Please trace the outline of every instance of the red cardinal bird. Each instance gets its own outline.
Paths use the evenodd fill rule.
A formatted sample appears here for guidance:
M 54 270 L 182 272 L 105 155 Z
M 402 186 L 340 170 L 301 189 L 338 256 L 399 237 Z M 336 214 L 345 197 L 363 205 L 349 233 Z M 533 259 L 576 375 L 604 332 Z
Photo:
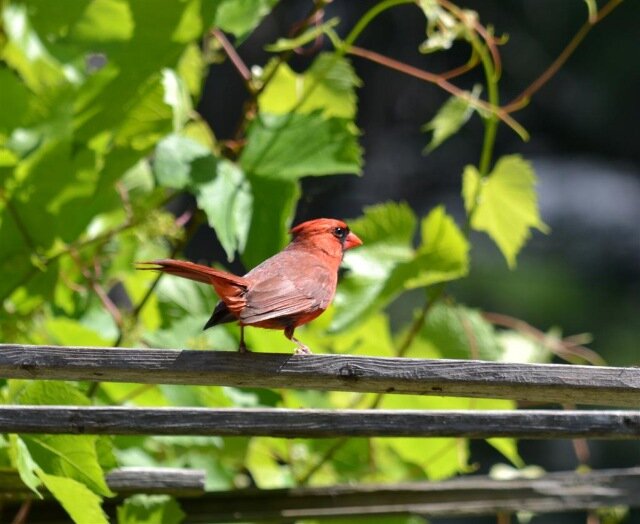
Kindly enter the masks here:
M 362 241 L 342 221 L 323 218 L 301 223 L 290 231 L 293 236 L 291 243 L 282 251 L 263 262 L 242 277 L 205 266 L 183 261 L 167 259 L 141 263 L 151 265 L 137 268 L 156 270 L 212 285 L 221 299 L 204 329 L 220 324 L 238 320 L 241 328 L 239 351 L 248 351 L 244 342 L 244 326 L 252 326 L 270 329 L 283 329 L 286 337 L 297 344 L 296 353 L 310 353 L 310 349 L 293 336 L 297 327 L 310 322 L 326 310 L 335 295 L 339 266 L 346 250 L 361 245 Z

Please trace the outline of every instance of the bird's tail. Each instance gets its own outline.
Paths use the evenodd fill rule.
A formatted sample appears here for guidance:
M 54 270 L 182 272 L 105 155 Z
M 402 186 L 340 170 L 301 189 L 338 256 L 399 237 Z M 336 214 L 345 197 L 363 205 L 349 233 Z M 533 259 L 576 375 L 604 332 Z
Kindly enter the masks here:
M 136 268 L 142 270 L 152 270 L 159 271 L 184 278 L 212 285 L 216 292 L 232 313 L 238 313 L 245 306 L 244 296 L 248 288 L 248 282 L 245 278 L 226 272 L 186 261 L 182 261 L 170 259 L 163 259 L 146 262 L 137 263 Z

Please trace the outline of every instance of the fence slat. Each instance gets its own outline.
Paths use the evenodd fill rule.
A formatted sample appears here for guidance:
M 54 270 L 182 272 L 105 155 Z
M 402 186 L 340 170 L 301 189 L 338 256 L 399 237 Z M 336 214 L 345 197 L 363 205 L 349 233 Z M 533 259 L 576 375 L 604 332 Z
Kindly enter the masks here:
M 207 516 L 206 522 L 249 522 L 286 519 L 365 515 L 421 514 L 430 517 L 492 515 L 499 512 L 527 511 L 544 513 L 580 510 L 618 505 L 640 507 L 640 468 L 604 470 L 583 474 L 572 472 L 550 473 L 539 479 L 496 480 L 485 476 L 473 476 L 439 482 L 426 482 L 391 485 L 366 485 L 337 487 L 272 490 L 242 490 L 233 492 L 209 493 L 204 497 L 182 502 L 183 508 L 195 522 L 199 516 Z
M 205 470 L 174 468 L 125 467 L 111 470 L 106 476 L 105 480 L 110 489 L 116 493 L 124 496 L 137 493 L 152 494 L 170 494 L 176 496 L 186 497 L 202 495 L 205 491 Z M 21 499 L 27 496 L 31 497 L 33 493 L 22 481 L 17 471 L 6 470 L 0 471 L 0 500 L 7 499 Z
M 622 439 L 640 439 L 640 411 L 566 411 L 544 410 L 494 411 L 445 410 L 435 411 L 397 410 L 339 410 L 252 409 L 86 407 L 56 406 L 1 406 L 0 411 L 0 433 L 104 434 L 125 435 L 141 434 L 176 435 L 265 436 L 291 438 L 304 438 L 394 436 L 419 437 L 466 437 L 473 438 L 510 437 L 534 439 L 567 438 Z
M 270 489 L 266 490 L 251 489 L 207 493 L 199 497 L 179 498 L 180 507 L 187 513 L 189 522 L 225 523 L 232 522 L 290 522 L 295 519 L 336 517 L 419 514 L 427 517 L 492 515 L 498 512 L 529 511 L 539 513 L 556 513 L 616 506 L 640 507 L 640 467 L 624 469 L 602 470 L 581 474 L 574 472 L 549 473 L 538 479 L 497 480 L 486 476 L 470 476 L 438 482 L 423 482 L 383 485 L 337 486 L 318 488 Z M 56 522 L 68 522 L 68 517 L 56 502 L 47 500 L 34 502 L 30 514 L 30 521 L 49 524 Z M 4 501 L 4 506 L 0 508 L 0 521 L 4 522 L 2 509 L 6 510 L 7 521 L 15 514 L 20 502 Z M 107 513 L 113 516 L 120 501 L 108 499 L 104 501 Z
M 99 348 L 0 344 L 0 376 L 8 378 L 75 380 L 281 388 L 492 398 L 625 407 L 640 407 L 640 368 L 624 368 L 547 364 L 522 364 L 461 360 L 432 360 L 366 357 L 345 355 L 296 355 L 280 353 L 262 353 L 242 354 L 234 352 Z

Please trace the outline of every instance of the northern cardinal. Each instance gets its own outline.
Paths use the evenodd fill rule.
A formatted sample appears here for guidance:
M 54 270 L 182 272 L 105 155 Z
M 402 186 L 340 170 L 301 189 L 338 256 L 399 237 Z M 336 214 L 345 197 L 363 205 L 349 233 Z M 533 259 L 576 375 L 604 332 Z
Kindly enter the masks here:
M 239 320 L 240 330 L 239 352 L 248 351 L 244 341 L 244 326 L 252 326 L 270 329 L 283 329 L 286 337 L 297 344 L 296 353 L 310 353 L 310 349 L 293 336 L 297 327 L 310 322 L 326 310 L 335 295 L 339 266 L 346 250 L 361 245 L 362 241 L 342 221 L 323 218 L 300 223 L 289 232 L 294 236 L 285 249 L 260 264 L 242 277 L 223 271 L 185 261 L 167 259 L 144 262 L 138 269 L 155 270 L 212 285 L 221 300 L 216 306 L 204 329 L 220 324 Z

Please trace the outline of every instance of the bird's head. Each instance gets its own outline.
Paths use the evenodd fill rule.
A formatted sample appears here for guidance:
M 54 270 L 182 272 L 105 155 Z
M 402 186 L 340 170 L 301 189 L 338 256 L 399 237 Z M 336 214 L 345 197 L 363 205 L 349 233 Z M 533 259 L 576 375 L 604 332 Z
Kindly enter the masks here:
M 362 245 L 362 241 L 350 230 L 346 223 L 340 220 L 324 218 L 320 218 L 304 222 L 294 227 L 290 232 L 292 234 L 294 242 L 309 242 L 326 250 L 336 251 L 341 254 L 348 249 Z

